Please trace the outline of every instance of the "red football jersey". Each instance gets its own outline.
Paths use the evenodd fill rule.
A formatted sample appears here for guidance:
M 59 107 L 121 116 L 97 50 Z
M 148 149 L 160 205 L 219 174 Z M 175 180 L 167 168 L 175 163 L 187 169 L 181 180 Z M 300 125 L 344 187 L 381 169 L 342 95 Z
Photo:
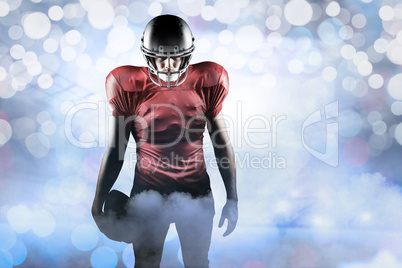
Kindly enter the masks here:
M 107 98 L 113 109 L 114 117 L 122 116 L 132 124 L 132 133 L 136 142 L 137 166 L 136 164 L 133 192 L 139 192 L 145 190 L 155 190 L 162 193 L 185 192 L 195 195 L 201 195 L 208 194 L 210 190 L 210 183 L 205 164 L 203 152 L 203 138 L 206 122 L 216 116 L 222 108 L 222 103 L 228 93 L 229 82 L 226 70 L 221 66 L 211 61 L 189 65 L 187 79 L 180 86 L 169 88 L 159 87 L 150 80 L 147 67 L 123 66 L 117 68 L 110 72 L 106 79 L 106 88 Z

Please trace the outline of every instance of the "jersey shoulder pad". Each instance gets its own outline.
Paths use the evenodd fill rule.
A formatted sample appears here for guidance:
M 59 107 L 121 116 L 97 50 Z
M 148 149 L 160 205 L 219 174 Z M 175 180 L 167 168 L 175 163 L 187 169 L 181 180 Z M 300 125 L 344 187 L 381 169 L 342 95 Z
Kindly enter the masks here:
M 193 77 L 197 78 L 198 82 L 197 84 L 201 83 L 203 87 L 210 87 L 218 85 L 221 85 L 228 89 L 229 83 L 227 71 L 224 68 L 224 67 L 214 62 L 206 61 L 191 65 L 192 75 Z
M 114 69 L 110 72 L 106 79 L 106 81 L 115 79 L 120 86 L 122 90 L 130 92 L 139 91 L 143 91 L 145 87 L 146 81 L 148 77 L 147 67 L 130 66 L 132 65 L 124 65 L 126 66 L 121 66 Z

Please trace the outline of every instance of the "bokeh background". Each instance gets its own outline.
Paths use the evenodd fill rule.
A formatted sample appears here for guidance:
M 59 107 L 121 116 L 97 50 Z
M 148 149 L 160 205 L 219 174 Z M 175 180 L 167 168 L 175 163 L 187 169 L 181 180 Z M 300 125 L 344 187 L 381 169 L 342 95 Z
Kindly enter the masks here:
M 216 214 L 210 254 L 211 267 L 402 267 L 402 196 L 401 192 L 402 98 L 402 3 L 398 0 L 342 0 L 338 1 L 270 0 L 178 0 L 135 1 L 123 0 L 82 0 L 78 1 L 44 0 L 0 0 L 0 267 L 132 267 L 134 262 L 131 245 L 111 241 L 98 231 L 90 213 L 100 163 L 108 138 L 108 120 L 112 114 L 104 90 L 104 78 L 114 68 L 121 65 L 146 65 L 139 49 L 143 28 L 152 17 L 162 14 L 176 14 L 188 22 L 196 39 L 196 49 L 191 62 L 216 61 L 228 70 L 231 86 L 222 111 L 226 117 L 237 160 L 239 203 L 239 221 L 236 231 L 227 238 L 221 237 L 224 231 L 216 227 L 225 198 L 224 188 L 213 159 L 213 151 L 206 131 L 205 152 L 215 198 Z M 182 267 L 178 237 L 172 224 L 165 244 L 162 267 Z M 114 187 L 128 194 L 133 181 L 135 146 L 129 147 L 123 169 Z

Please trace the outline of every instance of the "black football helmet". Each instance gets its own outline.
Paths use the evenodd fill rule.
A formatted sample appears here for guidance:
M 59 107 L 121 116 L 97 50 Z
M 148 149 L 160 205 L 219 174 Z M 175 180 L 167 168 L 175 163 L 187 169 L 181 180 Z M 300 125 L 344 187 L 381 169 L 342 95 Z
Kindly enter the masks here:
M 141 50 L 144 56 L 148 66 L 148 70 L 150 78 L 153 82 L 159 86 L 168 88 L 177 86 L 183 83 L 187 76 L 188 67 L 194 48 L 194 38 L 190 28 L 186 22 L 179 17 L 171 15 L 163 15 L 153 18 L 146 26 L 141 41 L 142 41 Z M 165 72 L 157 70 L 155 63 L 156 58 L 168 59 L 173 58 L 181 58 L 181 64 L 178 71 L 172 71 Z

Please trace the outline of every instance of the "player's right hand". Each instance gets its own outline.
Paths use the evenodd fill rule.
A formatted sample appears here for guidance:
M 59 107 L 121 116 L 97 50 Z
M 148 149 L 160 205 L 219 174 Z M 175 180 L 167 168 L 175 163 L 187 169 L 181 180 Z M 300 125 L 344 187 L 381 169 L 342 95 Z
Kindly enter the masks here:
M 107 236 L 107 225 L 105 219 L 104 221 L 105 216 L 102 210 L 102 205 L 95 197 L 95 200 L 93 201 L 91 213 L 92 213 L 93 218 L 99 229 L 99 230 Z

